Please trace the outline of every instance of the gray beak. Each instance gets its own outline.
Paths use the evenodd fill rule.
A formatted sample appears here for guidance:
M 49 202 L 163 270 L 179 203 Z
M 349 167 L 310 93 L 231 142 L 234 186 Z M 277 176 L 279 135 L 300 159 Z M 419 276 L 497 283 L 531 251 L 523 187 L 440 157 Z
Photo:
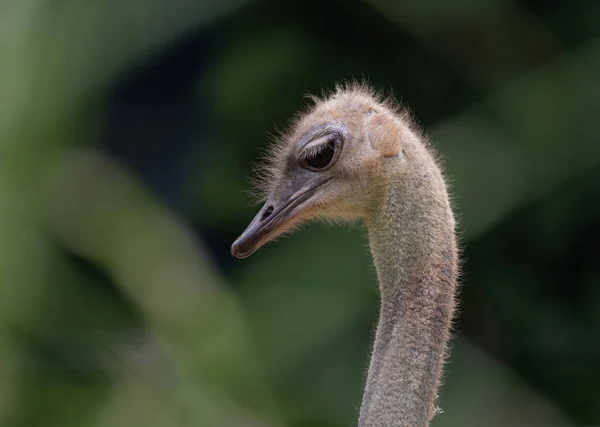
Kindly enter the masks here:
M 295 191 L 293 185 L 286 189 L 277 191 L 278 195 L 272 195 L 250 223 L 244 232 L 236 239 L 231 248 L 232 255 L 240 259 L 249 257 L 265 244 L 280 234 L 305 206 L 307 201 L 311 198 L 317 188 L 329 181 L 329 179 L 324 179 Z

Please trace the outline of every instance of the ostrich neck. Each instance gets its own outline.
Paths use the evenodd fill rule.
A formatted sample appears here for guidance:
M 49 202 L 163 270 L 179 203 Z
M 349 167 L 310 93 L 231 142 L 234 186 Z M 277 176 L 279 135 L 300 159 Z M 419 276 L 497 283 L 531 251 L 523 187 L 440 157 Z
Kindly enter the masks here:
M 434 414 L 439 383 L 449 337 L 454 305 L 457 268 L 457 255 L 454 231 L 454 222 L 442 176 L 434 162 L 420 146 L 420 161 L 408 171 L 391 178 L 381 208 L 368 222 L 370 244 L 380 285 L 381 299 L 380 315 L 359 421 L 361 427 L 399 426 L 426 427 Z

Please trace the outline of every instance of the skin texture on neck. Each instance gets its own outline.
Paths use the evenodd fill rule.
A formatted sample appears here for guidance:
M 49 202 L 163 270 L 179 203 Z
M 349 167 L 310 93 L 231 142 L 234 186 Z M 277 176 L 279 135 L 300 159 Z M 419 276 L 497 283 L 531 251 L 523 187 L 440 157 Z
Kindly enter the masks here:
M 432 156 L 416 137 L 406 143 L 400 156 L 389 159 L 385 165 L 380 199 L 367 223 L 371 248 L 380 284 L 381 299 L 380 316 L 360 414 L 359 427 L 397 427 L 401 426 L 420 427 L 427 426 L 435 413 L 435 405 L 454 312 L 458 262 L 453 216 L 443 178 Z M 403 167 L 398 167 L 398 162 L 404 162 Z

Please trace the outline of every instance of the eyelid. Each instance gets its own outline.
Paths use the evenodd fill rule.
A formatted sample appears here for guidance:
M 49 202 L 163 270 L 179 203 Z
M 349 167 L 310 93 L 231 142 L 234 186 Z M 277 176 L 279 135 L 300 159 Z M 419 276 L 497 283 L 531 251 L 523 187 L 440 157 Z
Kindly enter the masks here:
M 298 161 L 304 160 L 317 154 L 325 148 L 335 137 L 335 136 L 328 134 L 329 135 L 324 135 L 312 141 L 305 145 L 301 151 L 298 156 Z

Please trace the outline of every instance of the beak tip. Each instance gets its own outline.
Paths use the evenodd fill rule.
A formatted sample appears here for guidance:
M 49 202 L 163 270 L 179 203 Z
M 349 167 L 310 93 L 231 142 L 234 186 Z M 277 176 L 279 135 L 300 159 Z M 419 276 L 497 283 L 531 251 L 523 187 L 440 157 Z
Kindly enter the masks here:
M 232 244 L 231 249 L 231 255 L 237 258 L 238 256 L 239 258 L 239 246 L 237 240 Z
M 232 244 L 231 249 L 231 255 L 239 259 L 243 259 L 249 257 L 253 252 L 254 251 L 248 252 L 244 252 L 242 248 L 240 246 L 239 239 Z

